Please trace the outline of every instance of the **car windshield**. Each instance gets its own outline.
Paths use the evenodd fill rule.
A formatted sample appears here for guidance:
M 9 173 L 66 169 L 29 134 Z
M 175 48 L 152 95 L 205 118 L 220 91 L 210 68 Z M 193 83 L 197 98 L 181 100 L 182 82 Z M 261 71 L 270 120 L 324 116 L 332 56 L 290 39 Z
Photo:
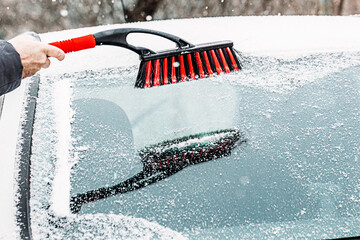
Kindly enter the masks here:
M 332 238 L 360 235 L 360 194 L 360 176 L 358 168 L 360 153 L 360 65 L 359 53 L 324 53 L 298 57 L 285 58 L 244 56 L 242 71 L 207 79 L 145 89 L 134 88 L 138 67 L 86 71 L 72 74 L 41 76 L 39 95 L 35 120 L 31 164 L 31 216 L 33 235 L 41 239 L 51 234 L 64 238 L 76 239 L 85 233 L 88 238 L 103 236 L 110 238 L 203 238 L 230 239 L 239 238 Z M 144 168 L 141 152 L 149 146 L 164 147 L 163 142 L 184 138 L 196 141 L 196 134 L 207 134 L 222 131 L 235 131 L 240 135 L 229 153 L 203 163 L 191 165 L 156 182 L 97 200 L 86 202 L 75 213 L 69 206 L 74 196 L 96 189 L 113 187 L 142 172 Z M 172 156 L 172 161 L 181 161 L 181 156 Z

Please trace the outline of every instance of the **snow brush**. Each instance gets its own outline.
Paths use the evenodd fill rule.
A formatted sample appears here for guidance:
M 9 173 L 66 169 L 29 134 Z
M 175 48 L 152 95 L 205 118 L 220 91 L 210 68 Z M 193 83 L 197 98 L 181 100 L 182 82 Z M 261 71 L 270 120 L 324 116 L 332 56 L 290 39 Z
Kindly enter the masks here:
M 105 187 L 72 196 L 70 200 L 70 209 L 72 213 L 78 213 L 83 205 L 87 203 L 124 193 L 140 189 L 149 185 L 165 179 L 191 165 L 209 161 L 230 155 L 232 150 L 237 142 L 243 143 L 247 141 L 237 129 L 226 129 L 210 132 L 197 134 L 175 139 L 170 141 L 165 141 L 145 148 L 139 151 L 140 156 L 143 164 L 143 170 L 139 173 L 119 184 L 109 187 Z
M 194 45 L 176 36 L 162 32 L 153 30 L 136 28 L 121 28 L 117 29 L 104 31 L 80 37 L 62 41 L 49 43 L 61 49 L 66 53 L 93 48 L 98 45 L 111 45 L 123 47 L 133 51 L 139 55 L 141 61 L 135 87 L 144 88 L 195 80 L 213 76 L 216 74 L 225 74 L 242 69 L 237 55 L 233 48 L 233 43 L 230 41 L 224 41 Z M 177 44 L 177 48 L 159 52 L 155 52 L 147 48 L 134 46 L 128 43 L 126 39 L 129 33 L 142 33 L 156 35 L 172 41 Z

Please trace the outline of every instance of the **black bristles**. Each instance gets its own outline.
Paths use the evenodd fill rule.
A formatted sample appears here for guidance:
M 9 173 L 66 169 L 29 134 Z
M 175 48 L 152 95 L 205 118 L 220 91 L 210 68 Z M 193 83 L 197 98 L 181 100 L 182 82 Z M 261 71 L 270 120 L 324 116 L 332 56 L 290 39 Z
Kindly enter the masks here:
M 136 82 L 135 83 L 135 87 L 142 88 L 144 88 L 144 83 L 145 83 L 144 81 L 146 72 L 146 68 L 147 62 L 145 61 L 141 61 L 139 68 L 139 69 Z
M 184 58 L 185 69 L 186 75 L 186 79 L 189 80 L 190 80 L 190 76 L 189 63 L 188 58 L 186 53 L 184 56 L 183 54 Z
M 195 53 L 192 53 L 191 55 L 192 59 L 192 63 L 195 74 L 195 79 L 198 79 L 199 77 L 199 69 L 197 64 L 196 59 Z
M 176 83 L 180 81 L 180 67 L 179 56 L 175 56 L 175 60 L 174 64 L 175 66 L 174 70 L 175 68 Z
M 230 49 L 233 54 L 235 60 L 237 64 L 237 65 L 241 71 L 242 66 L 241 68 L 241 65 L 239 61 L 239 58 L 235 56 L 237 56 L 237 52 L 236 54 L 233 48 L 230 48 Z

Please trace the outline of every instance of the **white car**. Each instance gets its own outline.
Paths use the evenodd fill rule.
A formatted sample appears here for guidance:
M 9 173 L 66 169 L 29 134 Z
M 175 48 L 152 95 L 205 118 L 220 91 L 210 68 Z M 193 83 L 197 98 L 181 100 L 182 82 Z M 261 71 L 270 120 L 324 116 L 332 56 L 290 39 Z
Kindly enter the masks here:
M 360 34 L 357 30 L 360 21 L 359 17 L 232 17 L 159 21 L 94 27 L 42 34 L 41 40 L 48 43 L 115 28 L 138 27 L 168 32 L 196 44 L 230 39 L 241 56 L 242 71 L 177 84 L 143 89 L 134 88 L 139 62 L 136 54 L 120 47 L 104 46 L 68 54 L 63 62 L 53 61 L 52 66 L 31 78 L 24 80 L 21 87 L 5 96 L 0 122 L 0 210 L 0 239 L 242 239 L 339 238 L 360 236 L 360 177 L 358 164 L 360 160 Z M 191 166 L 152 184 L 145 183 L 128 191 L 82 204 L 75 212 L 71 207 L 72 199 L 82 193 L 97 189 L 105 189 L 126 181 L 143 169 L 139 154 L 145 147 L 190 135 L 190 140 L 202 133 L 212 131 L 223 134 L 225 129 L 235 129 L 239 133 L 237 145 L 230 153 L 207 162 Z M 157 38 L 134 34 L 129 40 L 133 44 L 158 50 L 172 47 L 168 42 Z

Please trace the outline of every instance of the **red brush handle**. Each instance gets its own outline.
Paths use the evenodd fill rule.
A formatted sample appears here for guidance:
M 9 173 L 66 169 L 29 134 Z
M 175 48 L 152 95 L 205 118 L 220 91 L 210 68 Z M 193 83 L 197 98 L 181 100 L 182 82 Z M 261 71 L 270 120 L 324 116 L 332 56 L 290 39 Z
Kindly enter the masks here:
M 74 38 L 62 41 L 55 42 L 49 43 L 51 45 L 57 47 L 61 49 L 66 53 L 83 50 L 86 49 L 94 48 L 96 45 L 96 43 L 94 35 L 90 34 L 91 35 L 81 36 L 83 37 Z

